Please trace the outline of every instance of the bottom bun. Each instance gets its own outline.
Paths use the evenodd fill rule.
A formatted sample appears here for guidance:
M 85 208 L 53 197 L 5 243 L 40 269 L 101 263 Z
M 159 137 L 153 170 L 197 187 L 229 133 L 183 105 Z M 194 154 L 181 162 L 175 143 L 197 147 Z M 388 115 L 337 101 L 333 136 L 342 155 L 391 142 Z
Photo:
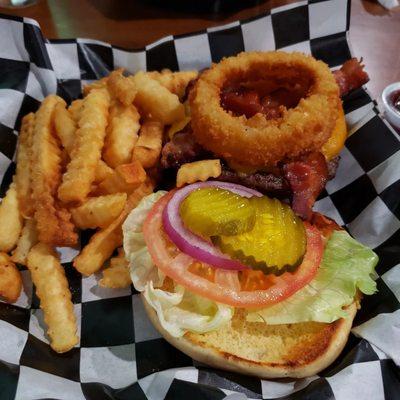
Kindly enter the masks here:
M 180 338 L 173 337 L 162 327 L 155 311 L 141 295 L 147 313 L 152 323 L 164 338 L 171 344 L 195 360 L 214 367 L 239 373 L 256 376 L 260 378 L 280 378 L 285 377 L 300 378 L 314 375 L 328 366 L 336 359 L 342 350 L 348 338 L 357 307 L 355 301 L 347 309 L 349 316 L 331 323 L 321 323 L 311 322 L 294 324 L 270 325 L 259 322 L 246 322 L 246 311 L 237 309 L 231 323 L 215 331 L 202 334 L 189 332 Z

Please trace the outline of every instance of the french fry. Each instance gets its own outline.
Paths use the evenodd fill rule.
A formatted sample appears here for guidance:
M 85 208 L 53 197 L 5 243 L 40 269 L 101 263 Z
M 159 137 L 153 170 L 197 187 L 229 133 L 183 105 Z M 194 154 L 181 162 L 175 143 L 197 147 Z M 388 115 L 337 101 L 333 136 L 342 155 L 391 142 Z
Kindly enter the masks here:
M 183 186 L 185 184 L 190 184 L 199 181 L 205 181 L 210 177 L 217 178 L 221 173 L 221 164 L 219 159 L 214 160 L 203 160 L 184 164 L 178 169 L 176 181 L 176 186 L 179 187 Z
M 121 105 L 117 102 L 111 107 L 110 114 L 110 120 L 107 131 L 103 152 L 103 158 L 110 167 L 115 168 L 119 165 L 129 163 L 132 157 L 132 152 L 138 137 L 138 133 L 140 126 L 139 122 L 140 116 L 135 106 L 131 104 L 127 106 Z
M 133 154 L 133 158 L 139 161 L 144 168 L 150 168 L 155 166 L 160 156 L 162 147 L 163 129 L 163 124 L 157 121 L 147 120 L 142 125 L 140 132 L 139 138 L 134 149 Z
M 148 76 L 145 72 L 140 71 L 130 78 L 134 83 L 138 91 L 135 98 L 134 103 L 147 114 L 149 114 L 156 120 L 160 120 L 164 125 L 169 125 L 176 121 L 184 118 L 185 112 L 183 104 L 181 104 L 177 95 L 173 94 L 166 88 L 157 81 Z
M 77 125 L 75 121 L 70 112 L 66 109 L 64 104 L 59 103 L 55 106 L 54 115 L 54 121 L 55 131 L 60 140 L 62 145 L 67 152 L 70 157 L 71 155 L 74 144 L 75 136 Z
M 110 91 L 112 95 L 120 101 L 124 106 L 132 105 L 137 92 L 136 86 L 132 80 L 124 76 L 123 75 L 123 69 L 118 69 L 120 70 L 113 71 L 109 76 L 107 83 Z
M 104 77 L 99 80 L 94 81 L 91 83 L 83 87 L 83 94 L 85 98 L 92 90 L 104 89 L 107 88 L 107 84 L 109 77 L 107 76 L 108 77 Z
M 122 244 L 122 233 L 121 226 L 124 221 L 131 210 L 136 207 L 141 199 L 152 192 L 154 186 L 150 181 L 146 181 L 130 194 L 124 209 L 117 219 L 114 220 L 110 225 L 105 228 L 101 229 L 92 236 L 88 244 L 83 249 L 79 255 L 74 260 L 73 265 L 80 273 L 86 276 L 89 276 L 101 269 L 107 259 L 110 258 L 114 250 Z
M 29 252 L 34 245 L 38 242 L 36 226 L 36 223 L 34 219 L 26 220 L 20 237 L 18 241 L 17 246 L 12 253 L 11 260 L 15 263 L 21 264 L 26 266 L 27 258 Z
M 187 71 L 173 72 L 169 69 L 165 69 L 160 72 L 154 71 L 147 73 L 150 77 L 156 80 L 163 86 L 167 88 L 170 92 L 175 94 L 181 99 L 184 97 L 187 85 L 191 80 L 196 79 L 198 75 L 198 71 Z
M 118 251 L 118 256 L 110 259 L 110 266 L 102 271 L 102 277 L 99 282 L 99 285 L 106 288 L 125 288 L 130 286 L 131 280 L 129 271 L 128 266 L 128 262 L 125 257 L 125 253 L 121 247 Z
M 6 253 L 0 253 L 0 296 L 10 303 L 16 302 L 21 292 L 22 286 L 22 280 L 20 272 L 10 258 Z
M 82 99 L 77 99 L 73 101 L 72 102 L 68 108 L 68 111 L 74 120 L 76 124 L 77 124 L 80 118 L 81 113 L 82 109 L 83 101 Z
M 116 168 L 110 176 L 98 185 L 98 194 L 108 194 L 119 193 L 123 192 L 130 193 L 137 189 L 146 179 L 146 173 L 143 168 L 139 161 L 135 160 L 130 163 L 121 165 Z
M 101 157 L 101 151 L 104 143 L 110 102 L 110 97 L 108 91 L 104 89 L 91 90 L 84 101 L 73 150 L 71 155 L 71 159 L 58 190 L 58 196 L 64 203 L 84 201 L 91 188 L 92 183 L 95 179 L 96 169 Z
M 99 161 L 96 168 L 94 183 L 98 183 L 106 179 L 111 175 L 113 174 L 113 169 L 106 164 L 103 160 L 99 160 Z
M 36 114 L 35 122 L 33 131 L 32 152 L 32 197 L 35 208 L 35 218 L 37 222 L 38 237 L 41 242 L 56 246 L 74 246 L 77 242 L 77 235 L 70 220 L 71 216 L 68 210 L 60 205 L 56 197 L 57 189 L 61 180 L 61 150 L 52 132 L 53 113 L 57 104 L 65 104 L 63 100 L 59 97 L 54 95 L 50 95 L 43 102 Z
M 126 203 L 127 195 L 126 193 L 116 193 L 87 199 L 83 204 L 70 210 L 72 215 L 73 220 L 76 226 L 81 229 L 93 229 L 99 227 L 105 227 L 109 225 L 120 215 Z
M 32 277 L 32 280 L 36 288 L 36 293 L 40 301 L 40 306 L 44 314 L 44 320 L 48 327 L 48 334 L 50 338 L 50 345 L 56 352 L 61 353 L 65 352 L 73 348 L 78 342 L 76 319 L 71 298 L 71 294 L 63 268 L 60 263 L 58 256 L 50 246 L 42 243 L 38 243 L 30 250 L 27 260 L 27 265 Z
M 19 136 L 18 140 L 16 172 L 14 180 L 16 186 L 20 212 L 24 217 L 29 218 L 33 216 L 34 210 L 32 200 L 32 192 L 30 180 L 31 180 L 31 165 L 33 130 L 35 117 L 34 113 L 30 113 L 23 117 Z
M 20 212 L 16 186 L 13 182 L 7 191 L 7 192 L 0 205 L 0 251 L 7 252 L 11 251 L 16 245 L 22 229 L 23 220 Z
M 75 135 L 77 128 L 77 124 L 71 113 L 61 104 L 57 104 L 56 107 L 54 116 L 55 130 L 60 140 L 62 145 L 66 150 L 69 156 L 71 156 L 72 150 L 74 145 Z M 100 182 L 112 173 L 112 169 L 102 160 L 99 160 L 96 168 L 95 177 L 95 181 Z

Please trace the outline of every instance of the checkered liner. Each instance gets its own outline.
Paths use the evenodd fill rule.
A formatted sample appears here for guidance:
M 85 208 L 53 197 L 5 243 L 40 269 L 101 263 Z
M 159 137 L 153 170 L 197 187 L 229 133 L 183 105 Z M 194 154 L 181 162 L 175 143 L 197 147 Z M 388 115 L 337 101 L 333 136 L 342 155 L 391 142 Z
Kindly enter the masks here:
M 105 290 L 97 285 L 97 277 L 82 278 L 72 267 L 71 262 L 77 251 L 60 248 L 79 324 L 80 344 L 67 354 L 58 355 L 49 348 L 41 311 L 27 270 L 22 270 L 25 292 L 15 305 L 0 303 L 0 399 L 33 399 L 48 398 L 77 400 L 126 399 L 223 399 L 263 398 L 268 399 L 400 399 L 399 371 L 396 366 L 400 361 L 400 343 L 394 329 L 400 318 L 400 139 L 378 114 L 375 104 L 365 90 L 359 89 L 343 100 L 351 135 L 347 141 L 336 178 L 329 183 L 315 207 L 345 225 L 355 238 L 375 249 L 380 257 L 377 273 L 378 294 L 365 298 L 355 321 L 356 327 L 338 361 L 317 376 L 302 380 L 266 381 L 212 369 L 197 363 L 168 344 L 153 328 L 147 318 L 138 295 L 132 288 L 124 290 Z M 44 39 L 37 23 L 32 20 L 6 16 L 0 17 L 0 157 L 1 195 L 4 195 L 15 169 L 13 159 L 22 115 L 37 109 L 41 100 L 47 95 L 55 92 L 69 101 L 79 96 L 83 85 L 106 74 L 114 68 L 123 67 L 132 72 L 142 69 L 201 69 L 222 58 L 246 50 L 267 50 L 274 49 L 297 50 L 310 53 L 335 68 L 351 56 L 346 36 L 349 28 L 350 3 L 344 0 L 302 2 L 275 9 L 269 14 L 192 34 L 165 38 L 138 51 L 128 51 L 97 41 L 84 39 L 51 41 Z

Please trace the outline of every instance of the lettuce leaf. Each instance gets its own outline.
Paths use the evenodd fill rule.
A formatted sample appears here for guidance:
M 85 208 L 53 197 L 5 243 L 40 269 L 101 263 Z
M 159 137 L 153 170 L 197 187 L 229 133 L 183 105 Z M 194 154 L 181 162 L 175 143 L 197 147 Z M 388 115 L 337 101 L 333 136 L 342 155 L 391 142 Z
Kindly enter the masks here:
M 247 320 L 251 322 L 260 322 L 264 321 L 269 324 L 285 324 L 312 321 L 329 323 L 348 315 L 343 308 L 353 302 L 357 289 L 368 296 L 376 291 L 376 284 L 371 276 L 378 261 L 377 255 L 370 249 L 355 240 L 346 231 L 335 231 L 326 245 L 322 262 L 319 270 L 316 276 L 309 284 L 286 300 L 273 306 L 252 312 L 247 315 Z
M 188 331 L 203 333 L 218 329 L 222 325 L 229 323 L 234 313 L 234 308 L 229 306 L 217 303 L 192 293 L 179 285 L 175 285 L 175 292 L 169 292 L 159 289 L 155 289 L 151 281 L 147 283 L 143 293 L 147 301 L 157 313 L 161 325 L 166 330 L 174 337 L 181 337 Z
M 142 231 L 143 224 L 150 210 L 157 201 L 167 192 L 163 191 L 158 191 L 143 198 L 135 209 L 133 209 L 126 219 L 122 227 L 123 235 L 123 245 L 127 260 L 129 264 L 131 279 L 136 290 L 141 291 L 145 290 L 147 282 L 152 281 L 155 287 L 162 286 L 164 279 L 164 275 L 154 264 L 145 243 Z

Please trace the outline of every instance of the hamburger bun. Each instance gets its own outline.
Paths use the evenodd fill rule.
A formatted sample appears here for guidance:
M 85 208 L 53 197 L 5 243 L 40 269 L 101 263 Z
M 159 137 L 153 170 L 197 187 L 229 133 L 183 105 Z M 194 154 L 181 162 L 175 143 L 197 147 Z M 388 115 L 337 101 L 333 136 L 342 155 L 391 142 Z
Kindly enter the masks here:
M 320 323 L 312 322 L 292 324 L 270 325 L 259 322 L 246 322 L 246 310 L 236 309 L 231 324 L 212 332 L 202 334 L 187 332 L 182 338 L 176 338 L 170 335 L 161 325 L 154 309 L 150 306 L 142 294 L 142 300 L 148 316 L 155 327 L 166 340 L 172 345 L 195 360 L 214 367 L 239 373 L 256 376 L 260 378 L 281 378 L 285 377 L 300 378 L 314 375 L 328 366 L 336 359 L 344 347 L 348 337 L 357 308 L 356 301 L 347 307 L 348 318 L 338 320 L 332 323 Z

